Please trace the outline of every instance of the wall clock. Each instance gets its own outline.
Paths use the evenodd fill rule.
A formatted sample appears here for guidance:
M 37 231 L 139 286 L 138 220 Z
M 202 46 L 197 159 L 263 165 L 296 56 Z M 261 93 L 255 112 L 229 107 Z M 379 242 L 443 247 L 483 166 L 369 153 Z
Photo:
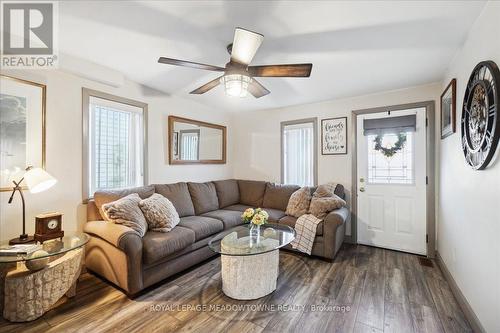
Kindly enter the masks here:
M 474 169 L 478 170 L 485 169 L 494 156 L 500 136 L 500 117 L 499 110 L 500 92 L 499 88 L 500 80 L 500 72 L 498 66 L 492 61 L 485 61 L 479 63 L 474 69 L 470 77 L 465 91 L 461 123 L 462 149 L 468 164 Z

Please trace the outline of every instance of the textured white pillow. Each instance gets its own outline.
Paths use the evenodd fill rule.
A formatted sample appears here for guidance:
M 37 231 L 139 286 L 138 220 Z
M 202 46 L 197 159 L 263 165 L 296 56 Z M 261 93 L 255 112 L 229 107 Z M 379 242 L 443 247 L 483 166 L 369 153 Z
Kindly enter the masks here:
M 345 206 L 346 202 L 341 198 L 334 193 L 337 184 L 330 182 L 330 183 L 319 185 L 313 195 L 311 200 L 309 209 L 309 213 L 315 216 L 320 219 L 324 219 L 328 213 L 334 210 Z
M 312 197 L 309 209 L 309 213 L 315 216 L 320 219 L 324 219 L 328 213 L 334 210 L 345 206 L 346 202 L 335 194 L 331 195 L 333 196 L 327 197 L 320 197 L 314 196 Z
M 291 216 L 298 217 L 302 215 L 307 214 L 311 199 L 311 195 L 310 191 L 311 191 L 309 187 L 302 187 L 294 192 L 291 196 L 288 203 L 286 210 L 286 214 Z
M 129 227 L 139 234 L 142 238 L 145 234 L 148 226 L 145 218 L 139 206 L 141 199 L 137 193 L 133 193 L 110 203 L 103 204 L 102 209 L 104 213 L 104 217 L 106 221 L 119 224 L 122 224 Z
M 146 199 L 144 199 L 139 202 L 139 206 L 145 216 L 149 229 L 150 230 L 160 232 L 169 232 L 179 223 L 180 219 L 176 210 L 172 203 L 167 198 L 162 195 L 156 193 Z

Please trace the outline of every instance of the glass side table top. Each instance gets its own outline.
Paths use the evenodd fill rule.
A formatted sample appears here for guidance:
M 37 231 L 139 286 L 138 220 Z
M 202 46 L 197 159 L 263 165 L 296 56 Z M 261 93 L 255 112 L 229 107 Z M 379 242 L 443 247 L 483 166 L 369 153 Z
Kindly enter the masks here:
M 42 244 L 40 249 L 48 253 L 45 255 L 39 255 L 39 252 L 36 257 L 32 257 L 31 258 L 32 254 L 26 254 L 8 255 L 0 256 L 0 263 L 11 263 L 23 261 L 27 261 L 37 259 L 63 254 L 69 251 L 74 250 L 83 246 L 88 242 L 89 238 L 88 234 L 82 233 L 69 233 L 61 239 L 58 238 L 51 240 L 46 241 Z M 0 241 L 0 249 L 9 248 L 8 240 L 6 241 Z M 36 244 L 34 243 L 27 243 L 30 244 Z
M 260 254 L 276 250 L 288 244 L 294 240 L 295 236 L 295 230 L 286 225 L 272 224 L 268 224 L 260 226 L 260 238 L 255 234 L 255 230 L 251 233 L 251 225 L 246 225 L 238 226 L 223 232 L 219 234 L 210 240 L 209 245 L 210 249 L 223 255 L 244 256 Z

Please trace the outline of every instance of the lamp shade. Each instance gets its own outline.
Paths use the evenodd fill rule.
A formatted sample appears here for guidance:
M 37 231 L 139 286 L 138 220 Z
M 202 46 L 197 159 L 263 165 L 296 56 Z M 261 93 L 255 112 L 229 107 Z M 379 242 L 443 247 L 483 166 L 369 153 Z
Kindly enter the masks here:
M 31 193 L 38 193 L 44 191 L 48 189 L 58 182 L 57 180 L 44 170 L 40 168 L 31 168 L 25 173 L 24 178 L 25 182 Z

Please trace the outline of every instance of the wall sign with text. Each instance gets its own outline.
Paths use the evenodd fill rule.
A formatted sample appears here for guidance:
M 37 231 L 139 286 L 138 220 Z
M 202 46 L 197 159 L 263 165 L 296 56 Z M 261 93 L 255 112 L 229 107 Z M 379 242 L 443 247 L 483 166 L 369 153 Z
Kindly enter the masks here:
M 322 155 L 326 155 L 347 154 L 347 117 L 336 118 L 322 119 L 321 124 Z

